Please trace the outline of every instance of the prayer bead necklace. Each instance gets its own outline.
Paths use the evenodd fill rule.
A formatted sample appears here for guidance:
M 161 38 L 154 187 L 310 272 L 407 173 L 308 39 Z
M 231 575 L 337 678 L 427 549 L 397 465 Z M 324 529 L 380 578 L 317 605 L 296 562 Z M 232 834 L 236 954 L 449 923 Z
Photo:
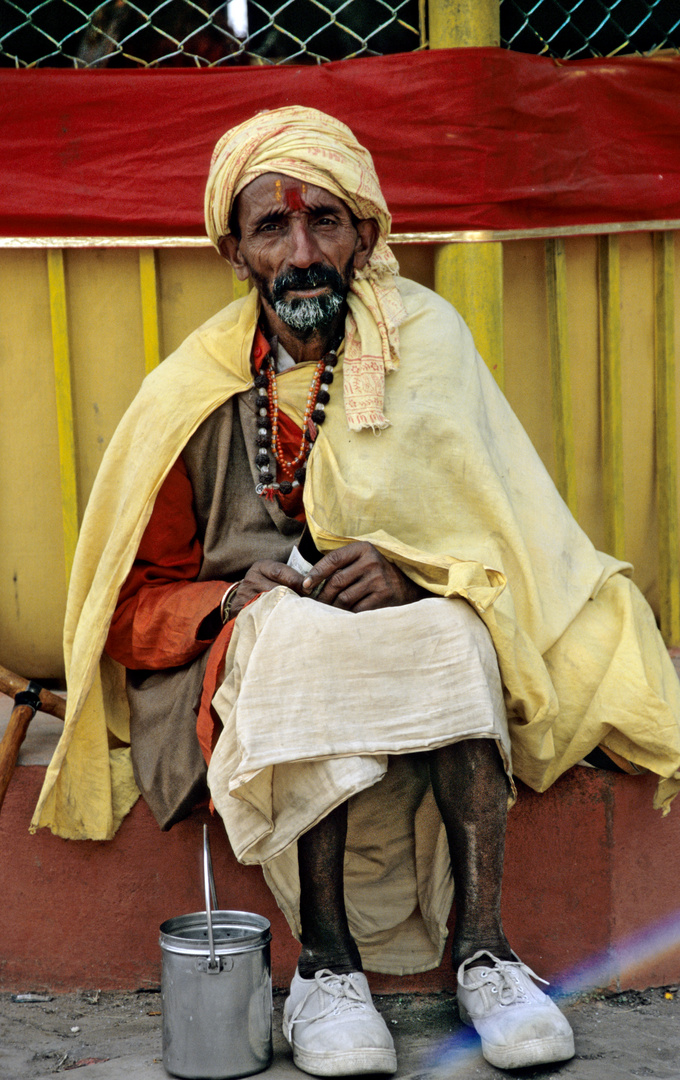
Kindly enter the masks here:
M 329 388 L 333 381 L 333 369 L 337 363 L 336 350 L 332 349 L 317 363 L 308 394 L 302 429 L 302 436 L 297 455 L 287 460 L 282 447 L 279 425 L 279 413 L 275 366 L 271 352 L 265 358 L 255 380 L 258 427 L 256 442 L 258 449 L 255 461 L 259 471 L 259 481 L 255 487 L 256 494 L 271 500 L 278 491 L 285 496 L 304 483 L 306 468 L 306 462 L 317 434 L 317 429 L 325 420 L 325 410 L 330 400 Z M 279 483 L 271 468 L 269 452 L 273 454 L 283 478 Z

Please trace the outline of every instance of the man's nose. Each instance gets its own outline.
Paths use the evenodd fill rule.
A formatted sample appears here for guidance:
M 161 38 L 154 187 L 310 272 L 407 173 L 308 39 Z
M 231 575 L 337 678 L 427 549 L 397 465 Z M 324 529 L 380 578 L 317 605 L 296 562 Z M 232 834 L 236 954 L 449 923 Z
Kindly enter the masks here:
M 306 218 L 297 218 L 293 220 L 290 233 L 291 247 L 289 256 L 291 265 L 303 269 L 322 260 L 318 244 Z

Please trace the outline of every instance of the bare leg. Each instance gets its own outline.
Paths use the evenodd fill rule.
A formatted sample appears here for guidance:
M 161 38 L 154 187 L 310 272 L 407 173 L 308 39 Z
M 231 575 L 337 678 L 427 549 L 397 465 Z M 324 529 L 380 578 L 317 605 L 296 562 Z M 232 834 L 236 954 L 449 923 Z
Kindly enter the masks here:
M 447 746 L 430 753 L 430 771 L 435 797 L 447 831 L 456 895 L 456 922 L 452 948 L 453 962 L 456 967 L 479 949 L 488 949 L 501 959 L 512 959 L 511 950 L 503 931 L 500 911 L 508 785 L 497 747 L 492 740 L 474 739 Z M 297 968 L 304 979 L 310 977 L 323 967 L 339 974 L 362 970 L 359 953 L 348 927 L 344 902 L 343 867 L 347 825 L 347 807 L 344 803 L 297 840 L 301 895 L 300 906 L 302 949 Z
M 302 949 L 298 963 L 298 971 L 303 978 L 311 978 L 316 971 L 326 968 L 338 975 L 362 970 L 360 955 L 348 927 L 344 901 L 343 867 L 347 829 L 347 803 L 338 807 L 298 839 L 298 856 L 301 894 L 300 907 Z
M 372 1073 L 392 1074 L 397 1070 L 396 1055 L 391 1034 L 373 1004 L 367 980 L 362 972 L 359 953 L 348 927 L 344 902 L 343 871 L 347 826 L 347 803 L 333 811 L 314 827 L 298 839 L 298 858 L 301 890 L 300 909 L 302 950 L 284 1007 L 283 1032 L 293 1050 L 293 1060 L 300 1070 L 313 1076 L 338 1077 Z
M 501 916 L 501 892 L 507 807 L 508 783 L 495 741 L 487 739 L 472 739 L 444 747 L 430 753 L 430 771 L 434 794 L 447 832 L 456 897 L 456 922 L 452 946 L 453 963 L 456 968 L 480 949 L 488 950 L 500 959 L 512 959 L 512 953 L 502 927 Z

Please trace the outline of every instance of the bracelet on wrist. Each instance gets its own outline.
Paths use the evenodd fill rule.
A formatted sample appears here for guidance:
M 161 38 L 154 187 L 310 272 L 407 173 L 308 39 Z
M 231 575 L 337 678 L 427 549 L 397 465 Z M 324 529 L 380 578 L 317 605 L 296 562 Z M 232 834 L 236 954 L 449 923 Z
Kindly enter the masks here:
M 242 582 L 238 581 L 229 585 L 222 598 L 220 604 L 220 615 L 223 626 L 229 621 L 230 614 L 230 610 L 238 588 Z

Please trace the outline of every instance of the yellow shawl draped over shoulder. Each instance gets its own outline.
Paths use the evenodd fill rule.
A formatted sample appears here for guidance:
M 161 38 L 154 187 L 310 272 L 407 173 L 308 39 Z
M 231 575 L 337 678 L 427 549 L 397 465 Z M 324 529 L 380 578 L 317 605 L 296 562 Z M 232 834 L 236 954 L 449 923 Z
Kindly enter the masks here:
M 139 795 L 133 776 L 129 748 L 129 719 L 122 668 L 102 654 L 120 588 L 127 577 L 161 485 L 185 444 L 201 422 L 226 400 L 252 386 L 250 356 L 258 309 L 256 292 L 231 305 L 190 336 L 180 349 L 148 376 L 114 434 L 99 470 L 82 524 L 70 582 L 64 632 L 64 650 L 68 692 L 65 728 L 47 772 L 31 828 L 47 825 L 59 835 L 71 838 L 109 839 Z
M 401 364 L 385 381 L 384 409 L 391 425 L 381 430 L 351 430 L 339 399 L 332 403 L 309 460 L 305 494 L 307 517 L 321 551 L 355 539 L 367 539 L 432 593 L 467 598 L 489 627 L 499 659 L 509 713 L 515 775 L 541 791 L 599 742 L 660 775 L 656 805 L 666 808 L 680 786 L 680 686 L 647 604 L 627 576 L 628 566 L 596 551 L 567 510 L 528 439 L 476 351 L 466 327 L 452 307 L 424 287 L 396 279 L 405 318 L 400 326 Z M 64 732 L 48 770 L 32 824 L 71 838 L 109 839 L 137 797 L 130 761 L 128 719 L 121 669 L 101 655 L 120 588 L 129 571 L 161 483 L 192 433 L 224 400 L 251 387 L 250 352 L 258 313 L 255 291 L 206 323 L 146 380 L 108 448 L 87 509 L 74 566 L 65 626 L 68 708 Z M 310 375 L 293 368 L 282 376 L 281 406 L 299 422 L 296 400 L 303 410 Z

